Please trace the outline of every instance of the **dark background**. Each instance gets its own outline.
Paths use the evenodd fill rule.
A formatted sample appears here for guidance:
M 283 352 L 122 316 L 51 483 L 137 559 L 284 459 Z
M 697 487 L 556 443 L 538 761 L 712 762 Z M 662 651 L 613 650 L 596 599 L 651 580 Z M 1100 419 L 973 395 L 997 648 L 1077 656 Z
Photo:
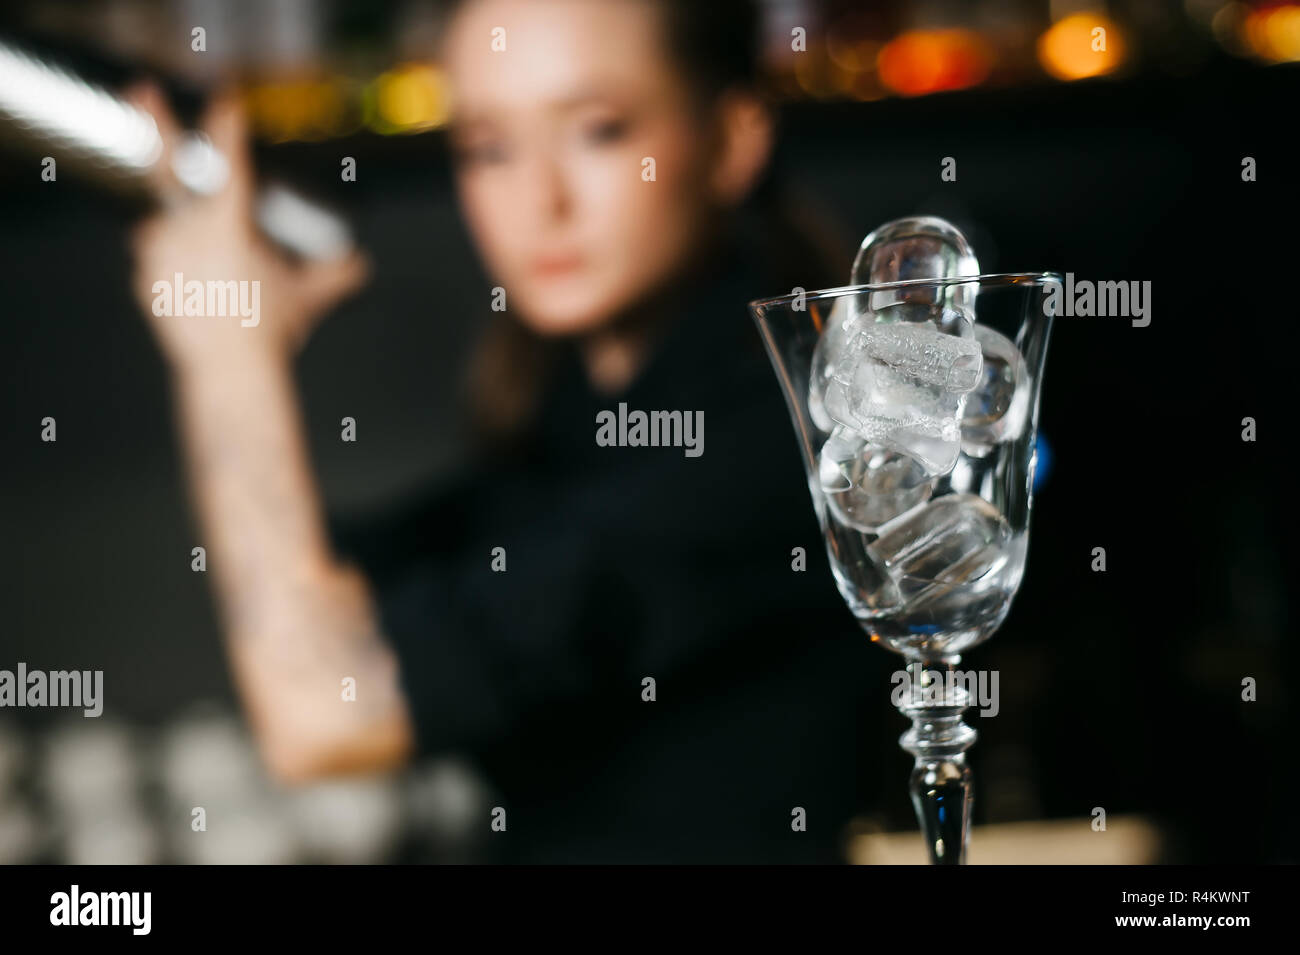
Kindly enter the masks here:
M 934 212 L 969 228 L 984 272 L 1054 270 L 1084 279 L 1151 281 L 1152 323 L 1143 329 L 1117 318 L 1059 318 L 1049 352 L 1040 421 L 1053 461 L 1035 500 L 1028 571 L 1007 624 L 967 662 L 1001 672 L 1001 714 L 975 723 L 976 822 L 1087 816 L 1094 807 L 1152 817 L 1167 835 L 1164 862 L 1297 861 L 1296 776 L 1289 731 L 1294 717 L 1293 505 L 1297 295 L 1295 122 L 1300 66 L 1263 67 L 1219 56 L 1184 78 L 1138 70 L 1122 78 L 857 103 L 786 105 L 781 162 L 850 250 L 878 223 L 907 214 Z M 143 726 L 160 725 L 197 698 L 234 702 L 205 580 L 188 568 L 196 533 L 187 508 L 163 365 L 128 295 L 127 207 L 71 180 L 42 184 L 35 162 L 6 155 L 0 161 L 0 378 L 3 382 L 0 580 L 3 584 L 0 667 L 103 669 L 111 714 Z M 488 312 L 489 292 L 457 217 L 440 132 L 394 140 L 363 134 L 341 141 L 259 148 L 259 165 L 322 192 L 346 210 L 377 268 L 370 287 L 320 326 L 298 365 L 314 458 L 331 510 L 364 513 L 460 461 L 455 400 L 459 369 Z M 878 751 L 862 754 L 898 777 L 880 805 L 862 808 L 893 829 L 914 827 L 904 781 L 909 759 L 895 747 L 905 722 L 883 705 Z M 47 711 L 11 710 L 0 719 L 37 733 L 53 718 Z M 338 420 L 348 414 L 359 421 L 359 442 L 338 442 Z M 341 155 L 358 158 L 358 182 L 338 182 Z M 40 442 L 40 419 L 57 418 L 58 443 Z M 941 157 L 957 158 L 958 181 L 940 182 Z M 1241 181 L 1241 157 L 1257 159 L 1258 182 Z M 1243 677 L 1258 681 L 1258 703 L 1240 701 Z M 1244 416 L 1258 421 L 1258 442 L 1241 441 Z M 1091 571 L 1093 547 L 1106 548 L 1107 572 Z M 844 612 L 845 639 L 864 639 Z M 862 687 L 887 703 L 888 685 Z M 755 298 L 789 289 L 753 288 Z

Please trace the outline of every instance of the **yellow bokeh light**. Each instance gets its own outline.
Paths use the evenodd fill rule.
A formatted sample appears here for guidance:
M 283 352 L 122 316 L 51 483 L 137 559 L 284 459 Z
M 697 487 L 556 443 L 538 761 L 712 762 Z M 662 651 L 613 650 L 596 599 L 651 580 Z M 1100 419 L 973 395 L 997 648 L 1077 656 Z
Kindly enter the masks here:
M 874 70 L 876 57 L 881 45 L 868 39 L 859 39 L 846 32 L 831 31 L 826 38 L 826 49 L 829 57 L 840 69 L 854 73 Z
M 801 91 L 809 97 L 820 99 L 827 98 L 835 95 L 837 91 L 833 76 L 834 64 L 824 58 L 809 55 L 796 57 L 795 66 L 795 77 Z
M 259 134 L 273 142 L 301 140 L 316 141 L 344 134 L 350 130 L 351 123 L 347 89 L 343 81 L 335 79 L 301 78 L 262 83 L 245 91 L 244 100 L 254 125 Z
M 446 83 L 441 71 L 431 65 L 421 64 L 408 64 L 386 72 L 375 81 L 372 122 L 381 132 L 415 132 L 443 125 L 448 120 L 449 104 Z
M 1038 57 L 1044 69 L 1055 78 L 1068 81 L 1103 75 L 1114 71 L 1123 61 L 1126 50 L 1123 36 L 1117 25 L 1101 13 L 1075 13 L 1058 21 L 1040 36 L 1038 43 Z
M 1289 62 L 1300 61 L 1300 6 L 1288 4 L 1267 9 L 1254 10 L 1245 19 L 1242 30 L 1247 44 L 1254 53 L 1265 59 L 1276 62 Z

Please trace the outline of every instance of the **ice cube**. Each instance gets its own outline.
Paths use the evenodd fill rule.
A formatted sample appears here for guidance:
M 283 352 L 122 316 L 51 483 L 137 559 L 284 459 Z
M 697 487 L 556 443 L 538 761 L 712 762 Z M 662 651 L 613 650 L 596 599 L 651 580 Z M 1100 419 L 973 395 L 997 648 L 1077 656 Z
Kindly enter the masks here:
M 824 402 L 824 415 L 883 448 L 915 459 L 925 468 L 927 479 L 946 473 L 956 461 L 960 445 L 960 422 L 963 396 L 979 381 L 981 354 L 971 331 L 966 338 L 943 333 L 928 323 L 876 322 L 856 325 L 841 353 L 827 360 L 833 371 Z
M 919 216 L 894 220 L 879 227 L 864 239 L 853 265 L 851 285 L 887 283 L 917 279 L 974 276 L 979 274 L 978 262 L 967 239 L 954 225 L 939 217 Z M 931 286 L 873 292 L 861 305 L 874 311 L 901 302 L 954 306 L 969 309 L 973 306 L 975 287 L 972 283 L 948 286 Z
M 869 320 L 875 323 L 894 324 L 927 325 L 945 334 L 963 338 L 973 338 L 974 314 L 964 307 L 948 307 L 920 302 L 896 302 L 870 311 Z M 854 327 L 859 327 L 864 324 L 864 316 L 858 316 Z
M 934 499 L 880 528 L 880 535 L 868 548 L 871 557 L 883 566 L 898 587 L 902 600 L 911 607 L 949 595 L 956 589 L 977 593 L 997 584 L 998 575 L 1015 554 L 1010 526 L 994 506 L 980 497 L 968 494 L 950 494 Z
M 995 504 L 1002 499 L 1002 493 L 997 485 L 998 471 L 996 458 L 987 456 L 981 457 L 969 455 L 964 447 L 950 473 L 935 481 L 934 496 L 946 494 L 952 491 L 977 495 Z
M 834 516 L 840 523 L 869 534 L 875 533 L 880 526 L 925 501 L 931 494 L 931 485 L 924 467 L 913 457 L 874 445 L 841 425 L 833 431 L 819 454 L 819 483 Z
M 850 333 L 849 349 L 851 354 L 868 358 L 887 366 L 899 379 L 921 387 L 928 386 L 948 393 L 963 394 L 973 389 L 981 380 L 981 348 L 972 331 L 968 338 L 941 331 L 928 322 L 891 323 L 878 321 L 859 326 Z M 831 376 L 842 381 L 836 374 L 847 374 L 847 368 Z
M 836 308 L 816 347 L 810 372 L 809 412 L 816 426 L 827 432 L 837 425 L 848 427 L 883 450 L 920 462 L 929 480 L 948 472 L 958 459 L 963 396 L 981 381 L 983 358 L 974 332 L 973 287 L 928 287 L 875 291 L 847 298 L 847 314 L 835 315 Z M 889 222 L 869 234 L 859 251 L 850 281 L 856 284 L 977 275 L 979 266 L 964 235 L 948 222 L 935 217 L 914 217 Z
M 869 616 L 901 608 L 901 598 L 897 587 L 888 573 L 869 552 L 869 536 L 830 519 L 825 525 L 827 550 L 838 589 L 855 615 Z
M 1022 432 L 1028 416 L 1031 384 L 1027 366 L 1015 344 L 992 328 L 977 324 L 973 329 L 982 353 L 982 370 L 979 383 L 966 397 L 961 426 L 961 448 L 970 457 L 983 457 L 989 454 L 996 444 L 1015 440 Z
M 821 431 L 830 432 L 836 425 L 825 410 L 826 394 L 836 368 L 836 364 L 847 352 L 846 346 L 849 338 L 853 315 L 850 308 L 850 296 L 837 298 L 830 311 L 814 350 L 810 373 L 808 407 L 813 422 Z

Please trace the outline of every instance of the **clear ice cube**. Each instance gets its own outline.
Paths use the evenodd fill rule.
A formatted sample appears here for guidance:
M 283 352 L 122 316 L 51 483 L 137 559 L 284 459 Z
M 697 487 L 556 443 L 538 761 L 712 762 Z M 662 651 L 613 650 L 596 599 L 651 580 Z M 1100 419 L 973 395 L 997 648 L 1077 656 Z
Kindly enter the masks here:
M 842 350 L 828 359 L 832 379 L 824 397 L 824 415 L 885 449 L 913 457 L 925 468 L 928 479 L 946 473 L 956 461 L 961 439 L 960 424 L 964 394 L 977 384 L 981 371 L 981 352 L 968 323 L 958 318 L 966 337 L 943 333 L 930 322 L 860 323 L 852 327 Z
M 963 397 L 981 381 L 981 351 L 974 337 L 973 286 L 930 286 L 870 292 L 849 298 L 847 313 L 829 324 L 815 350 L 811 372 L 809 406 L 814 422 L 825 431 L 835 424 L 846 426 L 886 451 L 916 459 L 931 479 L 949 471 L 958 458 Z M 957 228 L 937 217 L 913 217 L 889 222 L 874 231 L 862 242 L 850 280 L 855 285 L 978 274 L 978 264 L 968 242 Z
M 1028 417 L 1031 386 L 1027 366 L 1015 344 L 995 330 L 977 323 L 973 328 L 982 353 L 982 370 L 979 383 L 966 397 L 961 424 L 961 445 L 963 453 L 972 457 L 986 457 L 998 443 L 1015 440 L 1022 432 Z
M 836 368 L 836 363 L 845 352 L 853 317 L 850 307 L 850 298 L 845 296 L 836 300 L 828 315 L 826 323 L 814 349 L 812 364 L 810 371 L 808 407 L 810 416 L 817 428 L 828 433 L 835 428 L 835 421 L 830 418 L 825 409 L 826 395 Z
M 998 472 L 996 458 L 973 456 L 967 453 L 963 444 L 963 450 L 959 455 L 958 460 L 950 472 L 935 482 L 934 496 L 946 494 L 952 491 L 977 495 L 995 504 L 1004 496 L 997 483 Z
M 997 509 L 982 498 L 968 494 L 951 494 L 934 499 L 880 528 L 880 536 L 867 548 L 871 557 L 884 567 L 898 588 L 902 600 L 912 609 L 960 591 L 974 595 L 1000 585 L 1000 575 L 1014 555 L 1011 529 Z
M 899 219 L 883 224 L 864 239 L 853 265 L 851 285 L 876 284 L 921 279 L 979 275 L 978 261 L 967 239 L 954 225 L 939 217 L 921 216 Z M 879 291 L 870 294 L 870 301 L 861 303 L 872 311 L 902 302 L 968 308 L 973 306 L 975 285 L 935 286 Z
M 925 470 L 914 457 L 874 445 L 850 429 L 840 426 L 834 430 L 819 453 L 819 483 L 836 521 L 871 535 L 882 525 L 925 501 L 930 496 L 932 488 Z
M 929 322 L 892 322 L 879 321 L 852 329 L 848 347 L 853 355 L 866 357 L 886 366 L 901 379 L 917 386 L 926 386 L 955 394 L 963 394 L 973 389 L 981 380 L 981 350 L 972 330 L 963 337 L 937 328 Z M 961 326 L 971 326 L 968 320 L 959 318 L 952 321 Z

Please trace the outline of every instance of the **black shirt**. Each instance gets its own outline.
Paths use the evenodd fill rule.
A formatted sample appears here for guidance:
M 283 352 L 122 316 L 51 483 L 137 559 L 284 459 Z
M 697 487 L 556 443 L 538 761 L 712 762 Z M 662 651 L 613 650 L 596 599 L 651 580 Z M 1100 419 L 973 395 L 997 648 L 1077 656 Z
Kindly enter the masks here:
M 486 840 L 505 862 L 842 862 L 843 827 L 875 790 L 877 742 L 891 659 L 859 630 L 834 588 L 784 400 L 744 303 L 773 291 L 740 256 L 732 256 L 692 290 L 647 366 L 623 395 L 593 393 L 574 351 L 566 352 L 525 451 L 394 508 L 391 514 L 362 528 L 332 522 L 334 541 L 372 579 L 386 636 L 397 651 L 421 755 L 456 753 L 472 759 L 499 792 L 507 827 Z M 682 447 L 602 447 L 596 442 L 597 414 L 623 403 L 631 410 L 703 412 L 703 454 L 690 458 Z M 807 570 L 793 570 L 795 547 L 806 552 Z M 504 548 L 505 571 L 493 570 L 495 548 Z M 646 677 L 654 679 L 654 701 L 646 701 Z M 807 831 L 791 827 L 801 807 Z M 906 765 L 889 763 L 900 781 Z

